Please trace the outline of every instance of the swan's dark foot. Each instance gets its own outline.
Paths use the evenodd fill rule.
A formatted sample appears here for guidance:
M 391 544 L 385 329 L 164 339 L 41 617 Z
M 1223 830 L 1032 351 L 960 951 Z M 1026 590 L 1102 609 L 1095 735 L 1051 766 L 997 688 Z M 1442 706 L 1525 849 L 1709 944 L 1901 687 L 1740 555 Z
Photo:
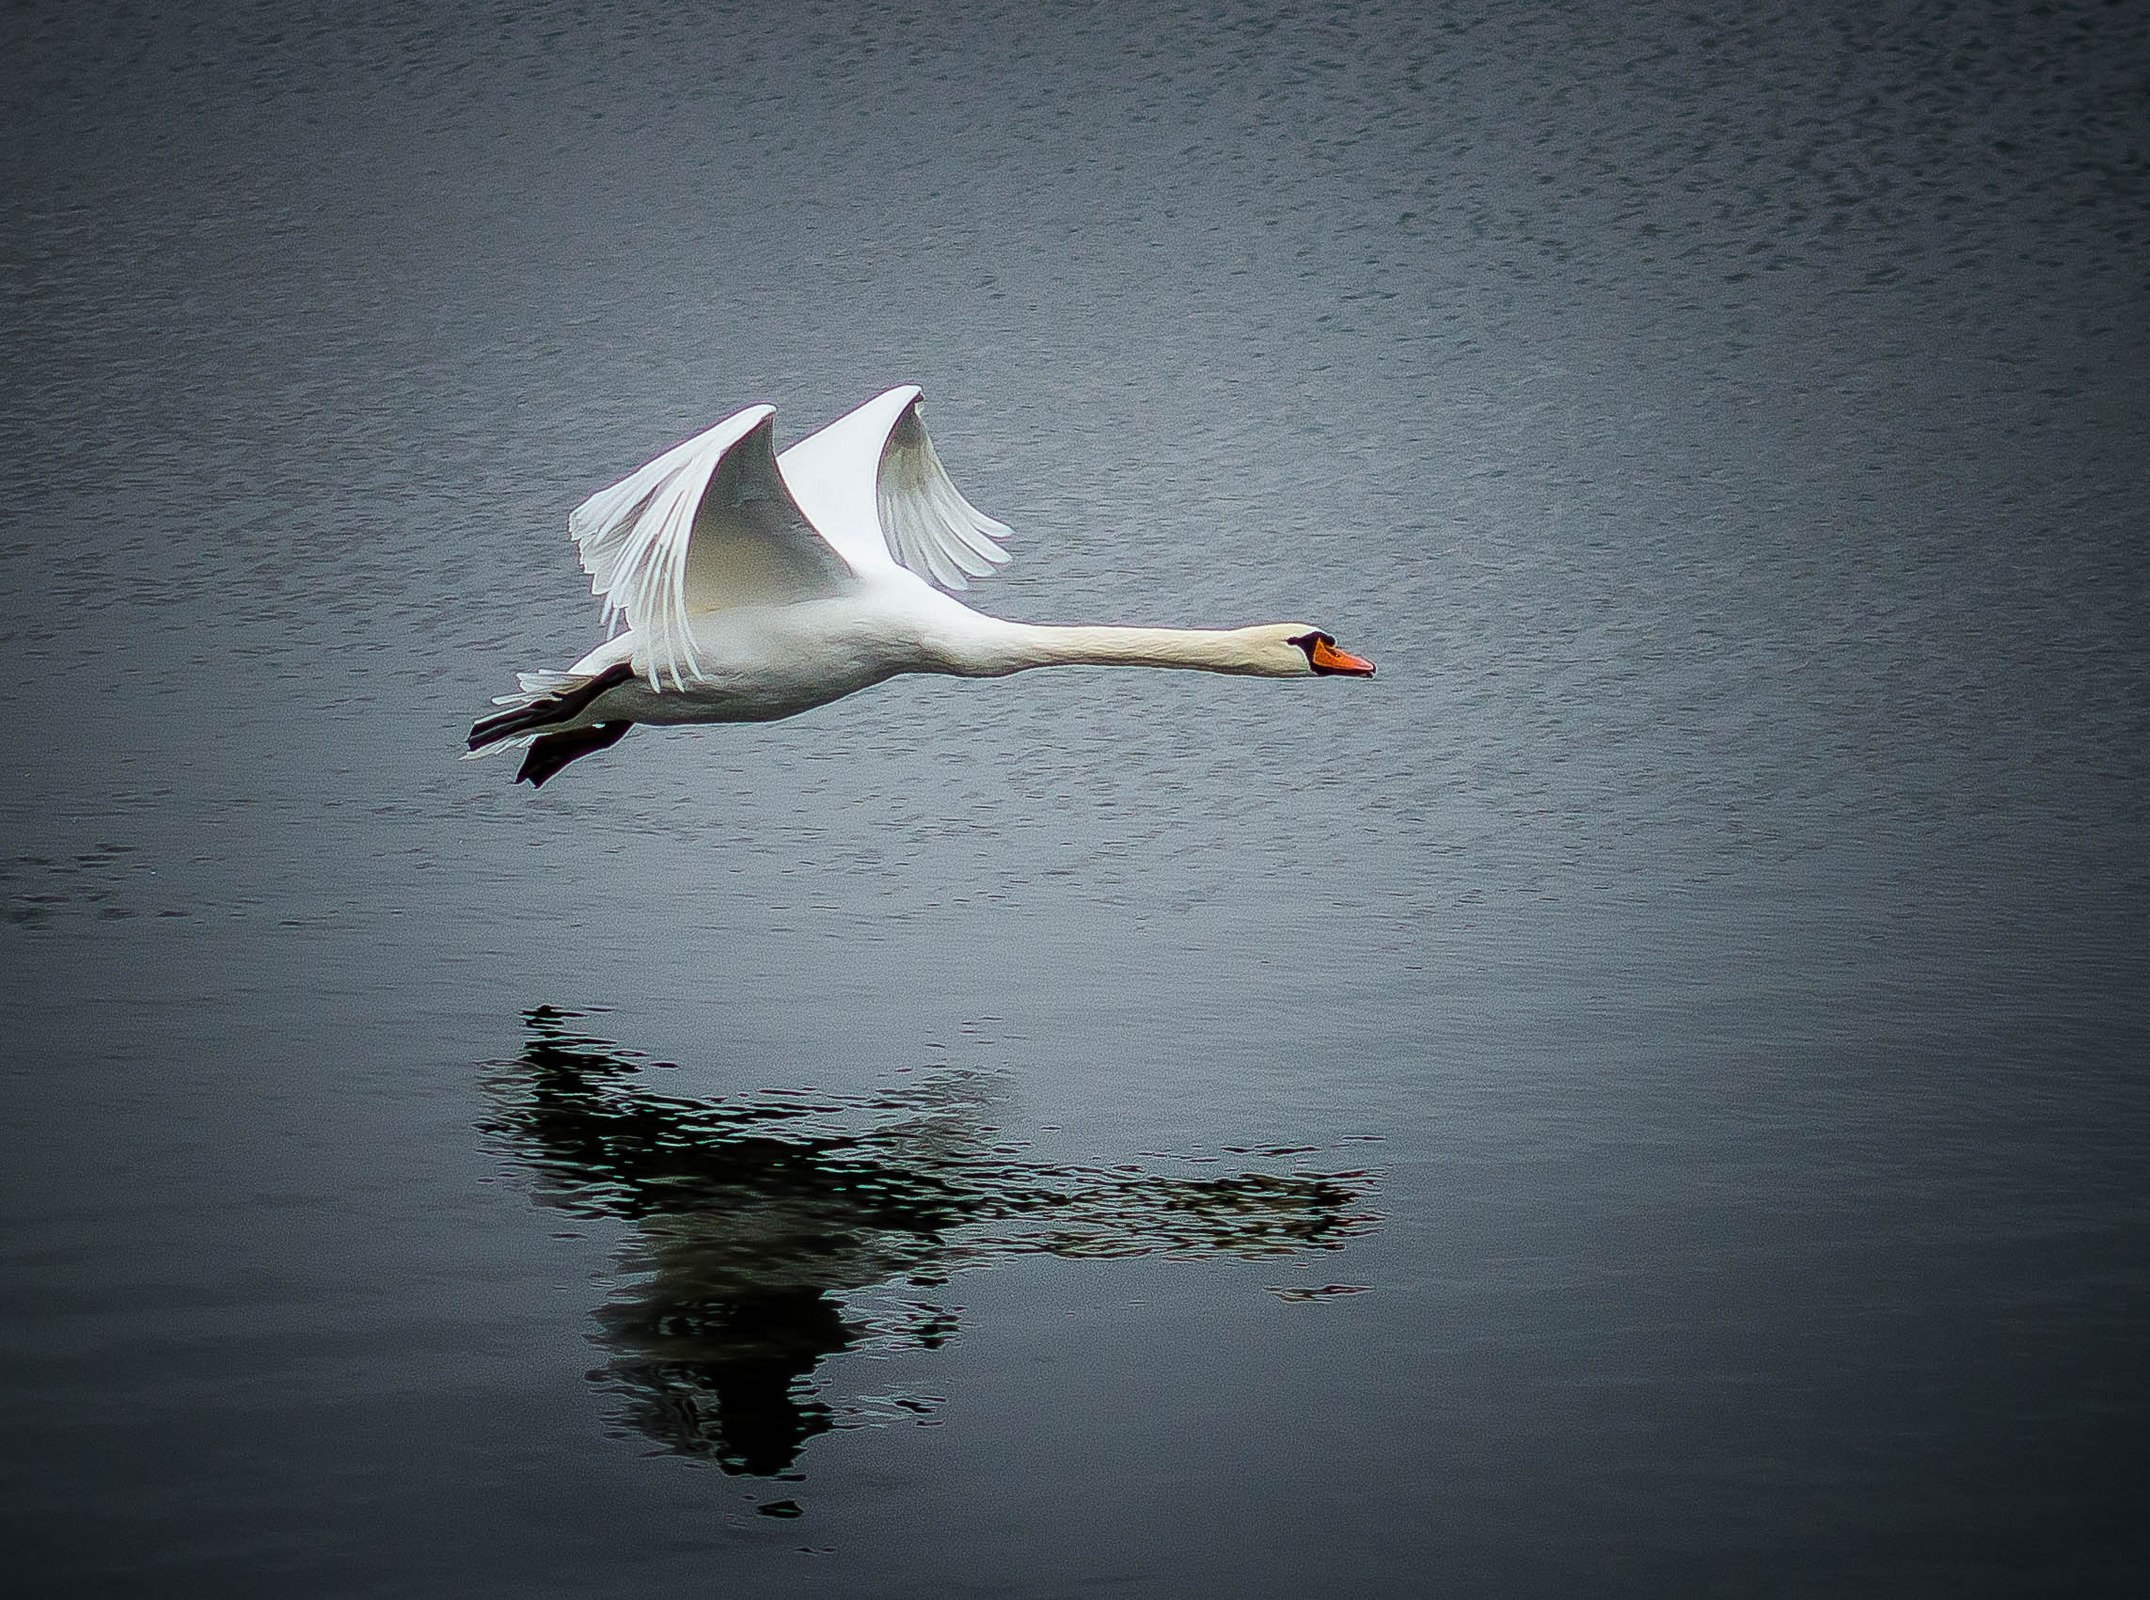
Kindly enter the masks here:
M 488 716 L 472 726 L 467 745 L 474 752 L 485 745 L 579 716 L 601 693 L 635 678 L 630 665 L 618 664 L 571 690 Z
M 538 736 L 529 746 L 517 777 L 518 782 L 526 781 L 540 788 L 548 779 L 574 760 L 609 747 L 623 737 L 634 724 L 630 721 L 615 721 L 558 734 Z

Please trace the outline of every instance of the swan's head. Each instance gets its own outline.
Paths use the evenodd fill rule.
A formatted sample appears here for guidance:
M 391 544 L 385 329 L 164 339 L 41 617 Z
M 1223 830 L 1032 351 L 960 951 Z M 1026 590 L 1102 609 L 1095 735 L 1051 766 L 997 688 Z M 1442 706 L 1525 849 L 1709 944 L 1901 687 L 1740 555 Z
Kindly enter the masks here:
M 1262 673 L 1283 677 L 1325 676 L 1372 677 L 1376 671 L 1374 662 L 1341 650 L 1332 634 L 1305 624 L 1282 624 L 1252 630 Z

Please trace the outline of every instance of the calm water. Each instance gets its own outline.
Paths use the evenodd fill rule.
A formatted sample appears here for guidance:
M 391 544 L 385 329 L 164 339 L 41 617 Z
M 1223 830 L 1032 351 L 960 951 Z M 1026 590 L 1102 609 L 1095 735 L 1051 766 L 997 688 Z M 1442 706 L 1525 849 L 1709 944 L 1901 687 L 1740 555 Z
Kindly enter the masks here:
M 0 20 L 0 514 L 10 747 L 0 792 L 0 1133 L 0 1520 L 23 1592 L 240 1595 L 2121 1593 L 2141 1581 L 2150 1035 L 2150 346 L 2143 13 L 2128 7 L 1179 7 L 525 8 L 517 19 L 28 4 Z M 593 635 L 563 518 L 580 496 L 738 404 L 774 399 L 786 437 L 914 379 L 957 481 L 1022 537 L 984 607 L 1031 620 L 1316 621 L 1382 664 L 1376 682 L 1299 685 L 1080 671 L 991 684 L 902 682 L 777 727 L 638 735 L 536 794 L 455 753 L 474 708 Z

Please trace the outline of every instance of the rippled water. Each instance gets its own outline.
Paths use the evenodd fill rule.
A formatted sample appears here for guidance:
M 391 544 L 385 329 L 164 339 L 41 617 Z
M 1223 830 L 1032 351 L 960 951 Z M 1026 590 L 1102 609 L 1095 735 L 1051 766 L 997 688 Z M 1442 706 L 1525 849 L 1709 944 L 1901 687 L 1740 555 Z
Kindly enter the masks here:
M 499 16 L 25 5 L 0 49 L 0 520 L 12 751 L 0 795 L 4 1313 L 0 1488 L 11 1570 L 40 1594 L 1249 1593 L 2127 1592 L 2139 1574 L 2149 1030 L 2144 25 L 2129 7 L 788 7 L 781 16 L 555 6 Z M 919 381 L 956 481 L 1021 537 L 981 605 L 1023 619 L 1233 623 L 1304 616 L 1381 663 L 1375 682 L 1293 685 L 1127 672 L 898 684 L 775 727 L 639 733 L 536 794 L 454 754 L 485 697 L 593 637 L 563 520 L 579 497 L 735 405 L 773 399 L 787 440 L 895 381 Z

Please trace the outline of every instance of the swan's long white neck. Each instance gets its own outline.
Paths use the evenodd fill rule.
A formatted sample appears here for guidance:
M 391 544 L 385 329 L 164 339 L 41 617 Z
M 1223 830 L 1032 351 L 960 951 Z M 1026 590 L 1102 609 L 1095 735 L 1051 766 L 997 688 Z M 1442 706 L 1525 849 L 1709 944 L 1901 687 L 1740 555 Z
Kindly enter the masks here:
M 1268 638 L 1264 629 L 1207 630 L 1100 626 L 1044 626 L 988 619 L 992 624 L 964 641 L 955 664 L 965 675 L 997 676 L 1037 667 L 1063 665 L 1090 665 L 1185 669 L 1237 674 L 1274 675 L 1274 668 L 1255 647 Z

